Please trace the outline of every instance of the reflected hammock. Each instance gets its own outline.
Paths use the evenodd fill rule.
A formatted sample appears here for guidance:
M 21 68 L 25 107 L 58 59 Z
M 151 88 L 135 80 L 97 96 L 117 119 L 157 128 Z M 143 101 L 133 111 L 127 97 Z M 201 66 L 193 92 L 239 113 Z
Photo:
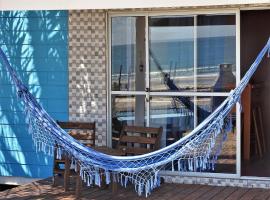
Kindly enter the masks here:
M 229 95 L 216 110 L 212 113 L 188 135 L 184 137 L 172 144 L 159 150 L 144 155 L 134 156 L 115 156 L 107 155 L 85 146 L 73 138 L 64 130 L 59 127 L 55 121 L 42 107 L 19 78 L 14 70 L 11 66 L 4 52 L 0 48 L 0 59 L 10 76 L 12 82 L 16 87 L 18 96 L 24 103 L 27 124 L 37 150 L 53 156 L 55 146 L 57 146 L 57 158 L 61 158 L 62 154 L 70 157 L 73 166 L 79 165 L 80 169 L 79 173 L 88 186 L 93 184 L 101 186 L 101 177 L 105 175 L 107 184 L 113 181 L 118 182 L 125 186 L 129 183 L 134 184 L 135 189 L 139 195 L 144 193 L 147 197 L 155 187 L 160 186 L 160 181 L 159 172 L 169 164 L 173 171 L 194 171 L 213 170 L 217 158 L 221 151 L 222 145 L 226 139 L 227 134 L 232 127 L 231 122 L 230 112 L 233 107 L 240 99 L 241 94 L 267 52 L 270 50 L 270 39 L 268 41 L 236 88 L 231 91 Z
M 152 50 L 150 48 L 149 53 L 149 55 L 152 59 L 154 63 L 160 72 L 163 78 L 165 84 L 169 90 L 170 91 L 182 91 L 174 82 L 172 78 L 171 80 L 170 74 L 166 72 L 162 69 L 162 67 L 157 58 L 154 54 Z M 173 100 L 174 100 L 181 103 L 182 104 L 189 110 L 193 113 L 194 113 L 194 103 L 186 96 L 172 96 Z M 196 106 L 197 111 L 198 119 L 199 122 L 206 118 L 210 113 L 210 112 L 198 106 L 197 108 Z

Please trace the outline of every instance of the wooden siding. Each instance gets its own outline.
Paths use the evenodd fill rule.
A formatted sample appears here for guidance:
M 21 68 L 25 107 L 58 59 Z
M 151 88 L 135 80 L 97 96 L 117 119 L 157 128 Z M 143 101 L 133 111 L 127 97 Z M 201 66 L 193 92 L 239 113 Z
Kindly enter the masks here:
M 7 55 L 12 65 L 18 72 L 24 83 L 26 83 L 30 90 L 38 99 L 45 109 L 57 120 L 68 120 L 68 18 L 68 11 L 6 11 L 0 13 L 0 41 L 1 47 Z M 11 83 L 6 71 L 0 63 L 0 176 L 15 176 L 35 178 L 44 178 L 52 175 L 52 158 L 41 153 L 37 153 L 33 144 L 31 137 L 28 133 L 22 104 L 17 98 L 14 86 Z

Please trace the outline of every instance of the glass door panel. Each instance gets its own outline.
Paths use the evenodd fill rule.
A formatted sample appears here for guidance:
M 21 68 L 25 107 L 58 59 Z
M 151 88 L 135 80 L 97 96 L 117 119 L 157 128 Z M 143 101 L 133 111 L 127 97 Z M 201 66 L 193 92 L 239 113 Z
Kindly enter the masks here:
M 235 15 L 225 14 L 221 15 L 166 16 L 150 17 L 146 20 L 145 16 L 111 17 L 111 104 L 112 138 L 118 138 L 123 125 L 131 125 L 157 127 L 163 126 L 161 142 L 161 147 L 169 145 L 188 134 L 217 108 L 225 98 L 223 93 L 220 97 L 216 92 L 227 92 L 235 87 L 236 77 L 236 24 Z M 216 169 L 210 172 L 236 173 L 236 127 L 235 108 L 232 112 L 233 122 L 233 128 L 224 145 Z M 200 95 L 196 92 L 205 92 L 205 96 Z M 113 147 L 118 143 L 113 140 Z M 181 92 L 189 93 L 183 96 Z M 148 61 L 149 67 L 145 67 Z
M 214 92 L 227 92 L 234 88 L 236 79 L 235 75 L 236 65 L 236 30 L 235 15 L 197 15 L 197 66 L 196 70 L 197 78 L 197 91 Z
M 163 132 L 161 142 L 161 146 L 163 147 L 173 143 L 187 134 L 194 129 L 194 114 L 193 110 L 194 106 L 194 97 L 188 97 L 156 96 L 152 96 L 150 102 L 150 127 L 158 127 L 163 126 Z
M 119 138 L 120 133 L 124 125 L 130 125 L 145 126 L 146 124 L 146 112 L 145 99 L 145 95 L 112 95 L 111 101 L 112 105 L 111 107 L 112 134 L 112 138 Z M 114 148 L 117 142 L 113 140 L 113 146 Z
M 112 91 L 145 91 L 145 17 L 113 17 L 111 23 L 112 28 L 111 37 L 111 85 Z
M 194 17 L 170 16 L 172 17 L 149 17 L 149 54 L 150 76 L 150 91 L 160 92 L 165 91 L 193 90 L 194 86 L 194 23 Z
M 121 130 L 124 125 L 129 125 L 146 126 L 146 105 L 145 98 L 146 94 L 145 90 L 146 86 L 145 51 L 145 16 L 136 17 L 136 16 L 119 17 L 111 17 L 111 92 L 112 90 L 111 99 L 112 143 L 113 148 L 116 146 Z

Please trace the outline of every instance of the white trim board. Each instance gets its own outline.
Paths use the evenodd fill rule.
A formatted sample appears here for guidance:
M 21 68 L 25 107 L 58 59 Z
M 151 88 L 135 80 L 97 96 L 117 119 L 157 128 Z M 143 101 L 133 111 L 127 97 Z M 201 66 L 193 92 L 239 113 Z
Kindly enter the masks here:
M 269 4 L 269 0 L 168 0 L 164 1 L 150 0 L 101 0 L 97 1 L 91 0 L 78 0 L 74 1 L 66 0 L 30 0 L 0 0 L 0 10 L 59 10 L 59 9 L 63 10 L 86 9 L 113 9 L 136 8 L 160 8 L 183 7 L 198 7 L 221 6 L 231 6 L 250 5 L 259 4 L 262 6 Z

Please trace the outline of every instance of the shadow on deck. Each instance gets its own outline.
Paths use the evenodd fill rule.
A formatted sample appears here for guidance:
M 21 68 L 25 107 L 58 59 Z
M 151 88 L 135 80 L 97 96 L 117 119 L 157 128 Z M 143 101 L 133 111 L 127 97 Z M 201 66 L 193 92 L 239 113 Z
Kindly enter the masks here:
M 159 200 L 163 200 L 167 199 L 174 200 L 196 200 L 194 199 L 202 200 L 207 199 L 222 200 L 243 199 L 241 200 L 254 199 L 261 200 L 270 198 L 270 190 L 264 189 L 255 189 L 232 187 L 223 187 L 200 185 L 192 185 L 174 184 L 164 183 L 158 188 L 154 190 L 152 194 L 147 199 Z M 24 185 L 11 189 L 0 192 L 0 199 L 14 199 L 18 200 L 33 199 L 75 199 L 74 191 L 72 187 L 70 192 L 65 192 L 62 184 L 60 183 L 53 187 L 51 179 L 47 179 L 39 181 Z M 117 193 L 113 194 L 110 188 L 102 189 L 98 187 L 84 187 L 81 194 L 81 199 L 100 200 L 113 200 L 126 199 L 130 200 L 137 199 L 146 199 L 146 197 L 138 197 L 136 192 L 134 190 L 133 186 L 129 186 L 128 188 L 124 188 L 120 187 Z

